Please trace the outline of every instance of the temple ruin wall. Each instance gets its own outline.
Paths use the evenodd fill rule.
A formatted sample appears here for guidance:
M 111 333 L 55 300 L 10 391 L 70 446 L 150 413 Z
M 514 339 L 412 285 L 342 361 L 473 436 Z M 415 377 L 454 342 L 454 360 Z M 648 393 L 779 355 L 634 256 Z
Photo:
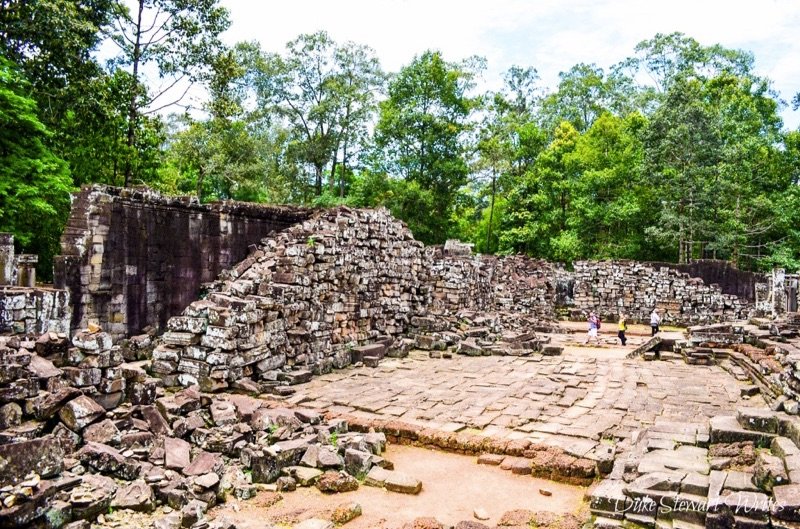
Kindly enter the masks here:
M 96 185 L 83 188 L 73 199 L 71 215 L 61 240 L 62 254 L 56 259 L 54 270 L 56 287 L 69 290 L 74 304 L 71 325 L 73 329 L 84 328 L 91 322 L 97 323 L 115 338 L 139 333 L 148 326 L 163 328 L 168 318 L 181 312 L 189 303 L 197 298 L 203 283 L 213 281 L 224 270 L 231 268 L 247 256 L 249 247 L 264 237 L 302 221 L 311 213 L 309 209 L 230 202 L 200 204 L 195 197 L 168 197 L 146 189 L 131 188 L 125 189 Z

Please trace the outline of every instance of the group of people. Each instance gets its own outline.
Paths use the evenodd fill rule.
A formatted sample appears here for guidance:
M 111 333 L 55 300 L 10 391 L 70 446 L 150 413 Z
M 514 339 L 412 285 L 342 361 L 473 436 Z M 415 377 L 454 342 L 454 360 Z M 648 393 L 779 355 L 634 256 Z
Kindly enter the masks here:
M 591 310 L 588 319 L 588 333 L 584 344 L 588 344 L 592 340 L 599 342 L 599 332 L 601 325 L 600 315 Z M 626 334 L 627 328 L 627 323 L 625 313 L 620 313 L 618 323 L 618 337 L 622 346 L 626 346 L 627 340 Z M 661 316 L 659 315 L 658 311 L 655 307 L 650 315 L 650 324 L 653 337 L 660 331 Z

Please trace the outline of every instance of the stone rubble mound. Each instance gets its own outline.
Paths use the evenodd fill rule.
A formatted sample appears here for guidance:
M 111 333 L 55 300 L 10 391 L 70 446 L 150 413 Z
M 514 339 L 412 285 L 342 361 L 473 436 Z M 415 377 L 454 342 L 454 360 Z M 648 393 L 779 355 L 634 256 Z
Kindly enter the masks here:
M 412 318 L 410 334 L 413 347 L 420 350 L 428 351 L 431 357 L 451 357 L 453 353 L 469 356 L 486 356 L 497 355 L 501 356 L 560 355 L 563 349 L 561 346 L 549 345 L 550 337 L 537 331 L 549 332 L 555 329 L 553 325 L 543 325 L 537 316 L 507 312 L 478 312 L 470 310 L 462 310 L 451 316 L 425 316 Z
M 522 347 L 507 347 L 508 351 L 537 348 L 528 336 L 537 322 L 554 317 L 550 300 L 555 293 L 553 265 L 521 257 L 495 258 L 451 253 L 439 247 L 427 247 L 415 240 L 406 226 L 384 210 L 354 210 L 342 207 L 325 211 L 260 243 L 246 259 L 208 287 L 206 297 L 190 304 L 182 315 L 171 318 L 153 353 L 153 370 L 168 385 L 200 385 L 206 390 L 220 390 L 240 384 L 260 387 L 260 391 L 280 391 L 281 386 L 307 381 L 308 377 L 358 363 L 375 366 L 384 356 L 402 356 L 416 341 L 413 335 L 426 318 L 449 318 L 463 310 L 504 312 L 503 321 L 516 323 L 499 329 L 522 333 L 509 343 L 531 342 Z M 516 322 L 521 313 L 527 318 Z
M 40 527 L 61 528 L 72 522 L 92 521 L 117 509 L 151 513 L 162 508 L 171 511 L 163 519 L 164 527 L 212 527 L 204 517 L 209 508 L 229 498 L 246 499 L 254 496 L 259 487 L 285 490 L 314 485 L 327 494 L 355 489 L 369 475 L 384 471 L 383 479 L 370 484 L 403 493 L 418 493 L 422 483 L 394 469 L 382 455 L 387 441 L 384 433 L 350 432 L 346 420 L 325 420 L 313 410 L 286 408 L 281 402 L 264 400 L 241 394 L 206 394 L 195 385 L 174 393 L 166 392 L 160 380 L 148 376 L 141 362 L 124 362 L 121 346 L 113 346 L 107 333 L 86 331 L 76 334 L 70 344 L 65 335 L 47 334 L 36 340 L 0 337 L 0 528 Z
M 748 317 L 752 306 L 735 296 L 723 293 L 717 284 L 708 285 L 702 280 L 668 267 L 633 261 L 576 261 L 574 265 L 574 305 L 584 310 L 595 310 L 608 319 L 613 319 L 622 311 L 632 320 L 649 322 L 649 313 L 656 307 L 666 322 L 692 325 L 723 321 L 731 321 Z
M 741 408 L 735 416 L 712 416 L 709 425 L 659 422 L 649 429 L 635 433 L 633 447 L 622 457 L 616 459 L 611 473 L 593 489 L 589 496 L 594 528 L 679 527 L 698 528 L 765 527 L 793 527 L 800 519 L 800 421 L 784 413 L 756 408 Z

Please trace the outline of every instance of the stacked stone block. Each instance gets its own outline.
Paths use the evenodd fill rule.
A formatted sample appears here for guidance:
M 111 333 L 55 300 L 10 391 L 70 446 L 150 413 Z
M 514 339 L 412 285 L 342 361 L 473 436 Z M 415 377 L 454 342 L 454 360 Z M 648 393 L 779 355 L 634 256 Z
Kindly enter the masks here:
M 39 334 L 50 331 L 60 333 L 68 333 L 71 314 L 70 297 L 68 291 L 48 288 L 39 288 L 0 286 L 0 333 L 23 334 Z
M 622 310 L 631 319 L 649 322 L 649 314 L 654 308 L 658 309 L 665 322 L 691 324 L 747 318 L 750 306 L 735 296 L 723 294 L 718 286 L 705 284 L 702 280 L 666 267 L 656 268 L 647 264 L 630 261 L 579 261 L 574 264 L 574 303 L 576 308 L 584 311 L 595 310 L 607 317 L 613 318 Z
M 352 348 L 384 336 L 401 334 L 414 314 L 427 307 L 431 292 L 424 280 L 429 265 L 422 243 L 415 241 L 407 227 L 383 210 L 354 210 L 340 208 L 324 212 L 261 243 L 243 263 L 222 275 L 210 288 L 207 298 L 190 304 L 183 315 L 169 319 L 166 332 L 153 354 L 155 372 L 170 377 L 167 382 L 223 384 L 247 377 L 276 382 L 289 377 L 289 368 L 319 373 L 350 364 Z

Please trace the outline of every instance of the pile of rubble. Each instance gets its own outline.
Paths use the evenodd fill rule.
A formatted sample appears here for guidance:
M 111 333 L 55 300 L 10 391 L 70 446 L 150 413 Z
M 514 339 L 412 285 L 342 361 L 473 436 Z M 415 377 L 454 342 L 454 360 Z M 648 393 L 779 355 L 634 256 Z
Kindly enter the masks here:
M 737 527 L 793 527 L 800 519 L 800 423 L 797 419 L 781 413 L 758 409 L 740 409 L 737 416 L 719 416 L 711 419 L 710 425 L 662 423 L 638 434 L 630 451 L 615 461 L 613 471 L 591 493 L 590 505 L 595 528 L 648 527 L 724 528 Z
M 195 386 L 167 395 L 159 379 L 149 377 L 142 362 L 124 362 L 122 348 L 112 345 L 108 335 L 101 332 L 80 332 L 69 342 L 65 335 L 47 334 L 34 341 L 11 337 L 0 337 L 0 527 L 62 527 L 73 521 L 92 521 L 114 509 L 153 512 L 160 506 L 167 506 L 157 528 L 208 527 L 202 516 L 210 508 L 229 497 L 251 498 L 261 483 L 280 491 L 313 484 L 325 493 L 352 490 L 362 483 L 405 493 L 418 493 L 422 483 L 393 469 L 392 464 L 382 457 L 386 442 L 384 433 L 350 432 L 344 420 L 325 421 L 317 412 L 284 408 L 280 403 L 239 394 L 211 396 Z M 141 336 L 137 344 L 125 350 L 135 356 L 148 341 Z
M 258 249 L 211 287 L 206 299 L 192 303 L 181 316 L 170 318 L 167 332 L 154 352 L 154 370 L 168 382 L 178 382 L 184 385 L 202 382 L 220 388 L 236 380 L 274 381 L 285 374 L 284 366 L 304 372 L 322 373 L 351 364 L 351 348 L 373 342 L 384 335 L 398 336 L 403 333 L 410 317 L 429 304 L 430 294 L 422 275 L 428 272 L 423 244 L 413 239 L 408 229 L 384 210 L 354 210 L 339 208 L 324 212 L 269 239 L 264 239 Z
M 413 317 L 409 334 L 414 348 L 428 352 L 432 358 L 451 357 L 454 353 L 470 356 L 529 356 L 535 354 L 541 354 L 550 356 L 561 355 L 563 347 L 549 344 L 550 337 L 543 334 L 537 334 L 537 330 L 549 332 L 553 330 L 553 325 L 539 324 L 539 319 L 531 315 L 522 314 L 478 312 L 470 310 L 463 310 L 449 316 L 435 316 Z
M 518 255 L 496 257 L 484 256 L 483 260 L 492 265 L 492 272 L 493 310 L 500 312 L 536 316 L 539 321 L 553 321 L 555 313 L 554 307 L 567 300 L 559 300 L 557 290 L 566 273 L 562 265 Z

